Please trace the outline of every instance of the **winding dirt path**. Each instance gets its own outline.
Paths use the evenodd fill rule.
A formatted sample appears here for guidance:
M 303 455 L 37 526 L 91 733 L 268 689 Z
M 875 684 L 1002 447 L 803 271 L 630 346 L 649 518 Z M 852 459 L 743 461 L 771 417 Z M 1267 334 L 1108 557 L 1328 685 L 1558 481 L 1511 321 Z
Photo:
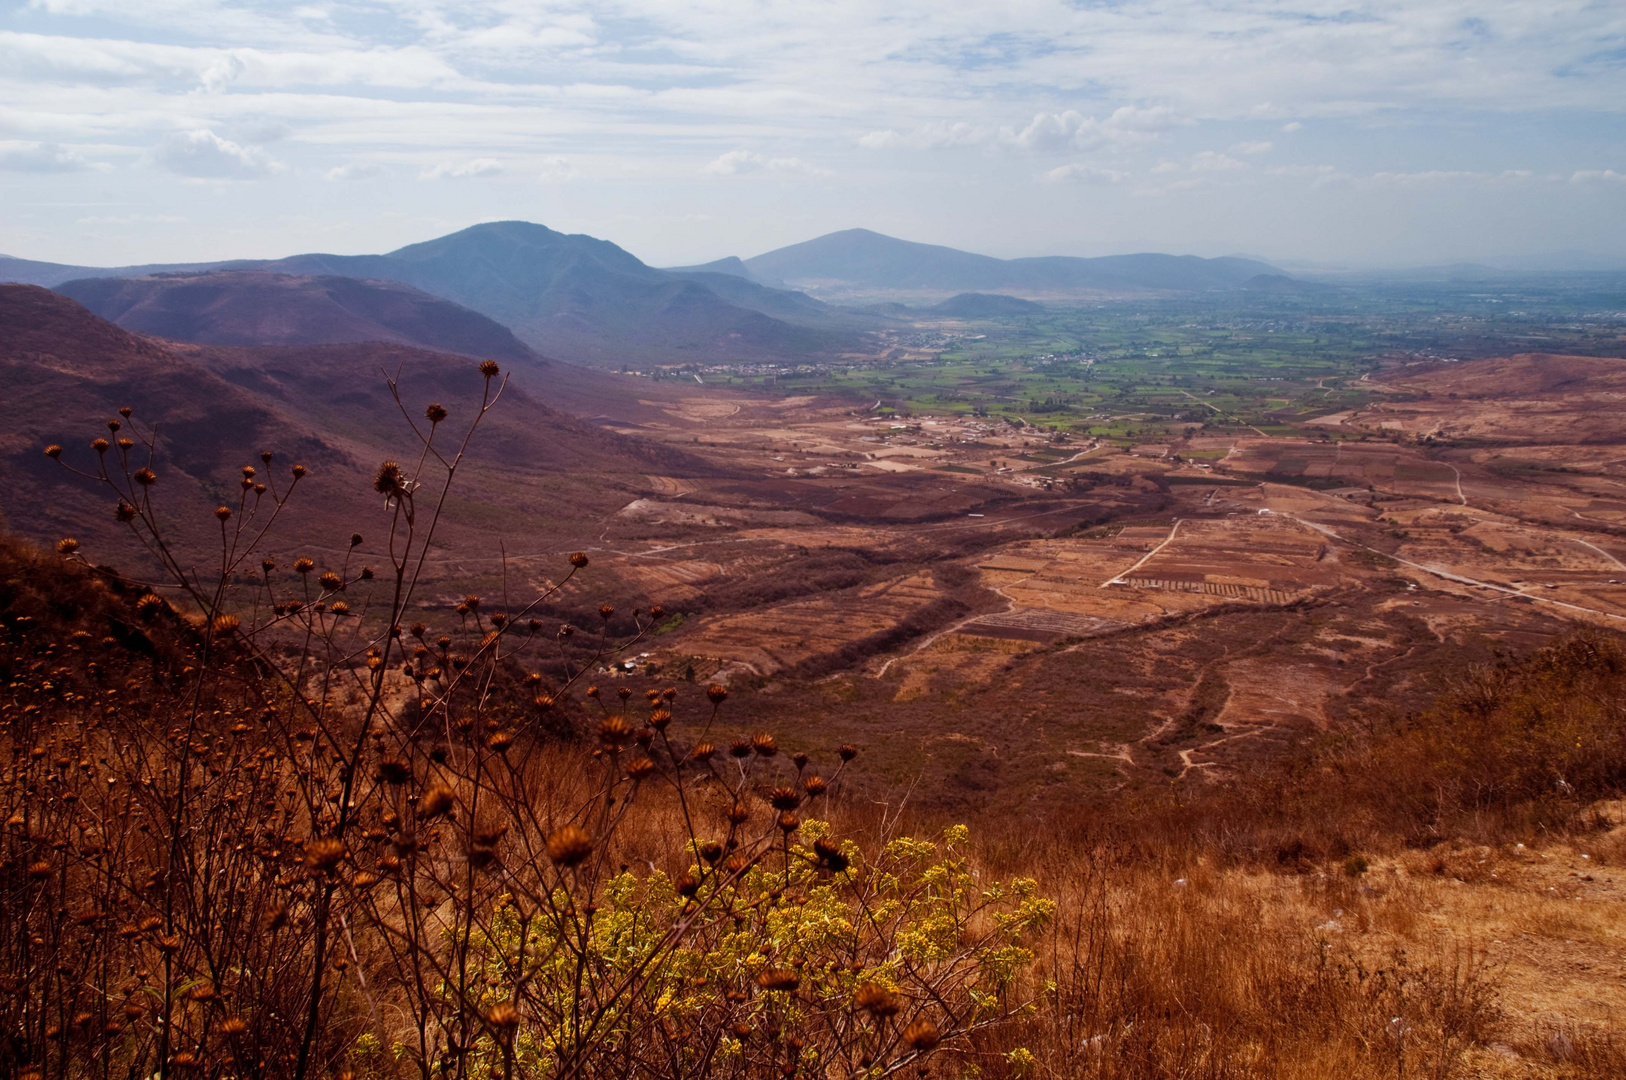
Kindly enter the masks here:
M 1175 539 L 1182 519 L 1175 519 L 1173 526 L 1168 537 L 1129 568 L 1110 579 L 1102 583 L 1101 587 L 1105 588 L 1117 584 L 1123 584 L 1125 578 L 1139 568 L 1156 555 Z

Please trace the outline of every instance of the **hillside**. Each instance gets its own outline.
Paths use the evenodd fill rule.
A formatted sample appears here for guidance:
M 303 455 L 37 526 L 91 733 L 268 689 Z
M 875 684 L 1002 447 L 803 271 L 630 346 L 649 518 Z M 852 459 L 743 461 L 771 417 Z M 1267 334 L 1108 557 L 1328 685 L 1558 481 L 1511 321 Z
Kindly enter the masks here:
M 1001 294 L 973 293 L 962 293 L 929 308 L 931 312 L 958 318 L 983 319 L 1042 314 L 1044 310 L 1042 305 L 1017 297 Z
M 158 495 L 184 546 L 195 551 L 213 542 L 214 522 L 201 510 L 236 498 L 237 470 L 267 448 L 277 453 L 280 471 L 296 460 L 309 468 L 297 515 L 272 543 L 335 544 L 354 529 L 382 533 L 388 517 L 370 489 L 372 473 L 385 458 L 407 460 L 416 444 L 388 391 L 383 372 L 398 376 L 407 412 L 416 418 L 430 400 L 448 407 L 454 424 L 467 423 L 481 395 L 482 379 L 472 359 L 384 342 L 253 348 L 178 344 L 135 335 L 97 317 L 74 301 L 37 287 L 0 285 L 0 389 L 15 417 L 0 437 L 0 468 L 10 480 L 0 492 L 0 512 L 11 529 L 35 538 L 112 534 L 112 495 L 92 480 L 65 471 L 40 452 L 50 442 L 64 445 L 63 462 L 94 473 L 96 457 L 87 446 L 122 405 L 136 410 L 124 434 L 157 426 Z M 494 563 L 499 541 L 515 556 L 567 541 L 644 490 L 648 474 L 712 475 L 717 471 L 675 450 L 576 420 L 551 403 L 573 398 L 616 407 L 601 376 L 555 364 L 547 371 L 515 369 L 501 410 L 489 417 L 467 463 L 458 521 L 443 534 L 447 549 Z
M 218 271 L 194 274 L 176 273 L 130 278 L 77 279 L 56 286 L 55 291 L 81 303 L 97 315 L 135 332 L 189 342 L 225 345 L 294 345 L 387 342 L 526 365 L 539 364 L 540 358 L 505 327 L 472 310 L 398 283 L 331 276 L 303 276 L 261 271 Z
M 156 273 L 228 270 L 260 270 L 307 277 L 339 277 L 398 282 L 478 312 L 508 327 L 526 345 L 564 360 L 596 364 L 754 359 L 812 355 L 855 347 L 860 327 L 805 296 L 765 287 L 739 276 L 710 273 L 670 273 L 649 266 L 613 243 L 584 235 L 561 233 L 535 223 L 511 221 L 486 223 L 380 255 L 301 254 L 281 259 L 103 269 L 0 259 L 0 280 L 55 286 L 76 279 L 94 277 L 148 277 Z
M 896 293 L 1016 292 L 1031 296 L 1057 296 L 1094 292 L 1236 289 L 1259 274 L 1278 273 L 1267 264 L 1247 259 L 1141 254 L 1092 258 L 1054 257 L 999 259 L 942 246 L 903 241 L 862 228 L 833 233 L 743 260 L 754 280 L 834 297 Z

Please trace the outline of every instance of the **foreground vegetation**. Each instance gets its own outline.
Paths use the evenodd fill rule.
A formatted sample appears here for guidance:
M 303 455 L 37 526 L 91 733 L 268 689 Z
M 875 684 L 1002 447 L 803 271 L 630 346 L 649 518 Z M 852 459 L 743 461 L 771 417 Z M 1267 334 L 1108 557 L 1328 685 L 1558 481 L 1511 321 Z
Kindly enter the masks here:
M 522 599 L 465 597 L 441 627 L 412 622 L 423 561 L 469 442 L 502 390 L 491 364 L 483 402 L 455 438 L 439 404 L 423 409 L 409 466 L 382 464 L 373 486 L 395 511 L 386 565 L 275 563 L 256 546 L 271 521 L 296 512 L 299 469 L 267 455 L 242 469 L 241 496 L 218 509 L 220 562 L 203 572 L 168 549 L 154 497 L 164 477 L 133 417 L 112 420 L 85 468 L 170 581 L 131 582 L 68 538 L 50 555 L 8 541 L 0 551 L 0 797 L 5 820 L 0 882 L 0 1072 L 12 1077 L 183 1077 L 950 1076 L 1467 1076 L 1499 1042 L 1522 1068 L 1581 1078 L 1620 1075 L 1626 1049 L 1603 1029 L 1529 1027 L 1499 1002 L 1500 976 L 1471 937 L 1445 946 L 1415 931 L 1431 878 L 1457 880 L 1456 849 L 1586 840 L 1599 866 L 1626 859 L 1601 812 L 1626 780 L 1626 647 L 1616 638 L 1581 635 L 1531 657 L 1471 672 L 1430 711 L 1331 739 L 1243 784 L 1172 788 L 1167 796 L 1085 813 L 1057 806 L 1046 827 L 913 821 L 846 796 L 859 747 L 784 747 L 730 710 L 726 688 L 667 687 L 637 698 L 592 676 L 665 613 L 639 611 L 628 636 L 596 635 L 536 619 L 558 585 Z M 1304 914 L 1331 908 L 1337 921 L 1307 932 Z M 560 580 L 591 571 L 578 555 Z

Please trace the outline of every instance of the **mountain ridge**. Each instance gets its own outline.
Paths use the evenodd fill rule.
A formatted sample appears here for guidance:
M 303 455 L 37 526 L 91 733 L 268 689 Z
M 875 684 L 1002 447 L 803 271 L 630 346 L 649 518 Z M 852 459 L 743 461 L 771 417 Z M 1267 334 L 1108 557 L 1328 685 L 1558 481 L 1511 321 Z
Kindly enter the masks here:
M 338 344 L 377 341 L 528 365 L 546 363 L 536 352 L 520 342 L 507 327 L 465 307 L 396 282 L 331 275 L 298 275 L 262 270 L 223 270 L 198 273 L 176 272 L 127 278 L 86 278 L 64 282 L 53 290 L 85 305 L 91 312 L 128 330 L 158 337 L 203 344 L 252 346 Z
M 945 246 L 907 241 L 860 228 L 831 233 L 742 260 L 754 279 L 766 283 L 779 283 L 818 295 L 863 294 L 867 291 L 1026 292 L 1031 296 L 1084 291 L 1198 291 L 1235 288 L 1259 274 L 1282 274 L 1268 263 L 1228 256 L 1212 259 L 1151 253 L 1096 257 L 1046 256 L 1000 259 Z

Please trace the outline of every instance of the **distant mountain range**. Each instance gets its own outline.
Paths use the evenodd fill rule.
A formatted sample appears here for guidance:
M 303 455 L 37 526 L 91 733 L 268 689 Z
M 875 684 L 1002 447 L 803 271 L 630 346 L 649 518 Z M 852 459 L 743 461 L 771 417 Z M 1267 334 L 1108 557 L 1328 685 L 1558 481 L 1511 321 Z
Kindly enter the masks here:
M 1032 298 L 1073 296 L 1090 292 L 1158 291 L 1200 291 L 1236 288 L 1257 275 L 1281 273 L 1267 263 L 1249 259 L 1141 254 L 1093 258 L 1047 257 L 1000 259 L 941 246 L 903 241 L 861 228 L 833 233 L 741 261 L 753 281 L 836 297 L 906 292 L 1002 292 Z
M 967 292 L 1030 300 L 1122 293 L 1236 289 L 1262 274 L 1281 272 L 1258 260 L 1147 254 L 1088 259 L 1053 257 L 1004 260 L 853 229 L 756 256 L 664 270 L 649 266 L 613 243 L 523 221 L 487 223 L 381 255 L 302 254 L 280 259 L 97 269 L 0 257 L 0 279 L 61 289 L 124 326 L 183 340 L 243 345 L 380 340 L 501 358 L 527 347 L 566 360 L 602 365 L 804 358 L 867 349 L 869 332 L 896 323 L 881 309 L 842 308 L 816 298 L 899 299 L 930 304 Z M 1032 309 L 983 300 L 977 316 L 962 306 L 961 317 L 994 317 Z M 105 279 L 133 279 L 139 284 L 111 285 Z

